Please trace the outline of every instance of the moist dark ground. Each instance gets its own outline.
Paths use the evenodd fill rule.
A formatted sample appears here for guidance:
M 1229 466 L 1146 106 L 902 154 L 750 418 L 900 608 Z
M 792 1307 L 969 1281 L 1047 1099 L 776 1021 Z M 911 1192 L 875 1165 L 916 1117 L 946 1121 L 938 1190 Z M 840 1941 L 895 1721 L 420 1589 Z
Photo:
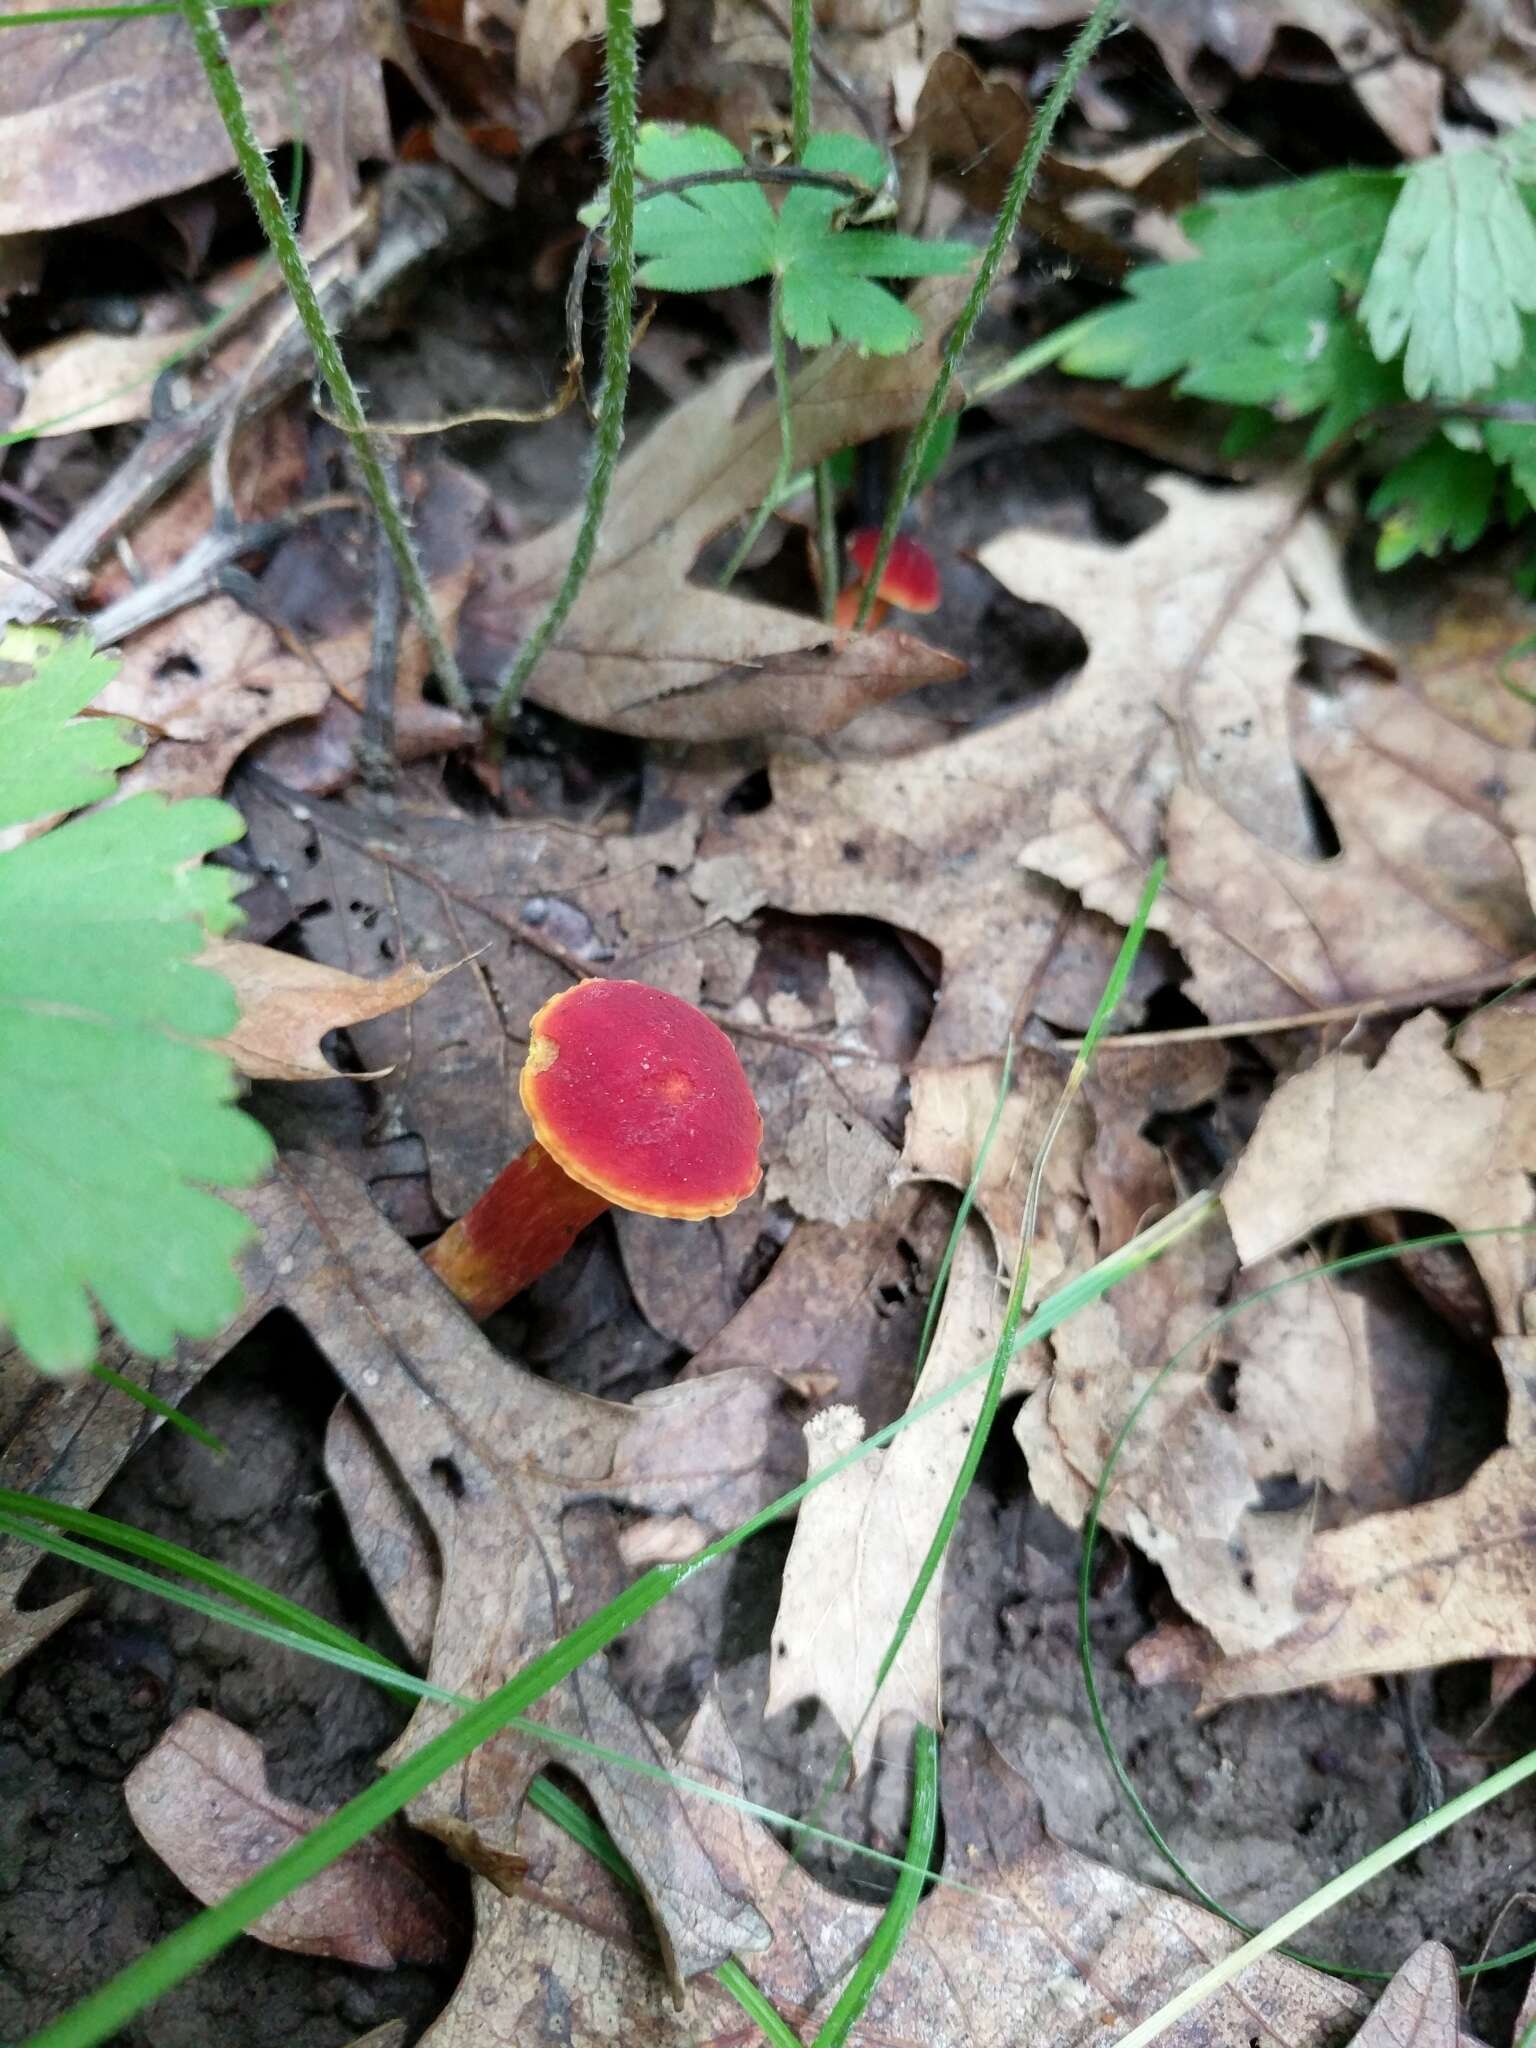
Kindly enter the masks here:
M 0 2039 L 17 2042 L 189 1917 L 193 1901 L 138 1837 L 120 1793 L 127 1771 L 186 1707 L 212 1707 L 260 1738 L 276 1793 L 325 1809 L 364 1786 L 406 1715 L 369 1685 L 98 1580 L 89 1607 L 0 1687 Z M 1157 1574 L 1112 1548 L 1103 1559 L 1093 1627 L 1109 1720 L 1142 1796 L 1193 1873 L 1234 1911 L 1261 1923 L 1402 1826 L 1413 1783 L 1399 1721 L 1387 1702 L 1350 1707 L 1313 1692 L 1193 1719 L 1191 1688 L 1136 1686 L 1123 1668 L 1124 1650 L 1171 1608 Z M 1063 1840 L 1156 1882 L 1167 1874 L 1110 1780 L 1086 1706 L 1074 1632 L 1075 1538 L 1032 1502 L 1006 1424 L 999 1424 L 950 1557 L 944 1606 L 946 1712 L 978 1719 L 1037 1791 L 1048 1824 Z M 323 1426 L 337 1390 L 326 1365 L 291 1323 L 262 1326 L 212 1373 L 187 1406 L 232 1446 L 226 1463 L 164 1431 L 119 1475 L 101 1510 L 211 1555 L 398 1653 L 357 1562 L 319 1461 Z M 1151 458 L 1031 413 L 983 423 L 933 498 L 930 531 L 949 577 L 942 641 L 972 662 L 970 680 L 915 700 L 946 723 L 987 719 L 1062 678 L 1082 655 L 1076 633 L 1057 616 L 1016 602 L 959 553 L 1015 521 L 1123 538 L 1156 514 L 1143 486 Z M 457 1966 L 380 1973 L 289 1955 L 243 1940 L 122 2032 L 125 2048 L 340 2048 L 392 2017 L 416 2040 L 451 1995 Z M 481 259 L 437 279 L 393 338 L 357 352 L 379 413 L 412 415 L 540 401 L 559 350 L 558 292 L 530 306 L 526 272 Z M 826 1715 L 803 1712 L 763 1722 L 767 1651 L 784 1538 L 765 1536 L 733 1565 L 727 1597 L 678 1627 L 675 1662 L 658 1634 L 635 1681 L 639 1701 L 675 1728 L 715 1669 L 755 1799 L 803 1813 L 818 1795 L 840 1747 Z M 1313 1932 L 1319 1953 L 1390 1970 L 1428 1933 L 1448 1940 L 1464 1961 L 1536 1933 L 1517 1897 L 1536 1882 L 1536 1832 L 1528 1793 L 1481 1813 Z M 511 524 L 534 526 L 564 507 L 582 462 L 587 428 L 575 412 L 538 433 L 466 429 L 451 453 L 486 477 Z M 1487 1698 L 1486 1670 L 1439 1673 L 1428 1715 L 1430 1746 L 1454 1791 L 1536 1741 L 1536 1705 L 1518 1698 L 1470 1753 Z M 532 718 L 517 771 L 531 794 L 611 779 L 635 793 L 639 754 Z M 899 1755 L 824 1810 L 825 1825 L 892 1849 L 901 1841 L 907 1795 Z M 633 1310 L 583 1333 L 575 1352 L 534 1345 L 542 1370 L 612 1393 L 611 1359 L 634 1335 Z M 1475 1995 L 1469 2020 L 1487 2039 L 1504 2039 L 1526 1973 L 1515 1969 Z M 77 495 L 106 468 L 111 444 L 81 437 L 52 466 L 56 489 Z M 84 1579 L 47 1565 L 30 1589 L 39 1602 Z M 870 1882 L 847 1859 L 821 1858 L 821 1874 L 850 1889 Z M 665 403 L 642 369 L 634 388 L 637 425 Z M 284 1098 L 278 1113 L 292 1143 L 315 1096 Z M 1025 297 L 1055 291 L 1043 258 Z

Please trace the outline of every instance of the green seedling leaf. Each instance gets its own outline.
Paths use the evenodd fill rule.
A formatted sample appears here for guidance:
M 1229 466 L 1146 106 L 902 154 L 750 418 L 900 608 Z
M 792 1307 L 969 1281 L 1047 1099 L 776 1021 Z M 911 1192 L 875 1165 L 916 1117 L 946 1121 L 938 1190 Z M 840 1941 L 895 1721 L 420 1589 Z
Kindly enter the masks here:
M 1466 399 L 1479 391 L 1522 354 L 1522 314 L 1536 311 L 1536 226 L 1517 179 L 1517 170 L 1536 171 L 1518 148 L 1463 149 L 1417 162 L 1406 172 L 1359 310 L 1375 354 L 1385 363 L 1407 348 L 1401 372 L 1410 398 Z
M 77 818 L 0 855 L 0 1322 L 45 1371 L 87 1367 L 97 1354 L 96 1301 L 135 1348 L 163 1355 L 181 1335 L 211 1336 L 235 1314 L 242 1296 L 232 1260 L 251 1232 L 246 1220 L 198 1183 L 250 1184 L 270 1167 L 271 1141 L 233 1102 L 237 1083 L 227 1060 L 188 1041 L 225 1034 L 237 1020 L 234 994 L 220 977 L 194 964 L 207 938 L 238 923 L 234 872 L 201 864 L 206 853 L 241 836 L 244 822 L 229 805 L 200 799 L 172 805 L 149 793 Z M 0 818 L 12 825 L 110 793 L 112 770 L 137 756 L 119 721 L 76 716 L 114 669 L 80 643 L 62 642 L 44 657 L 32 679 L 0 689 Z
M 1400 179 L 1390 172 L 1340 172 L 1255 192 L 1223 196 L 1186 213 L 1181 224 L 1201 253 L 1193 262 L 1145 266 L 1127 279 L 1127 299 L 1094 320 L 1061 361 L 1074 374 L 1116 378 L 1137 389 L 1178 377 L 1180 390 L 1229 402 L 1278 406 L 1297 418 L 1318 408 L 1319 360 L 1339 345 L 1349 302 L 1365 288 L 1398 194 Z
M 1376 554 L 1377 567 L 1389 571 L 1418 554 L 1437 555 L 1447 544 L 1456 551 L 1469 547 L 1482 535 L 1493 513 L 1500 472 L 1486 455 L 1458 448 L 1442 436 L 1435 436 L 1385 475 L 1368 503 L 1369 513 L 1383 521 Z
M 959 272 L 976 258 L 968 243 L 931 242 L 840 224 L 856 201 L 837 189 L 793 184 L 776 214 L 760 185 L 745 181 L 639 195 L 634 228 L 641 285 L 681 291 L 713 290 L 770 277 L 779 279 L 785 331 L 804 348 L 820 348 L 840 338 L 867 353 L 902 354 L 920 339 L 919 322 L 899 300 L 874 280 Z M 649 123 L 641 132 L 636 164 L 644 177 L 654 182 L 748 169 L 745 159 L 726 138 L 705 127 L 676 131 Z M 817 134 L 806 149 L 803 169 L 850 179 L 877 197 L 887 174 L 881 151 L 859 137 Z

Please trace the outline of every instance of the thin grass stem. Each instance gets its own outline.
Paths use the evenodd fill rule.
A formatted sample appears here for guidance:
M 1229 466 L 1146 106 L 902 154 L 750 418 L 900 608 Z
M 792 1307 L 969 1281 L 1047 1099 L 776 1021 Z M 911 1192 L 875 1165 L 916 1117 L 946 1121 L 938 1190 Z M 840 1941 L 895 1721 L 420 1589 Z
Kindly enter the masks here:
M 781 282 L 776 277 L 771 293 L 770 326 L 773 372 L 780 441 L 778 461 L 768 489 L 718 580 L 722 591 L 730 587 L 783 496 L 793 472 L 793 408 L 788 359 L 788 344 L 783 322 Z
M 803 159 L 811 136 L 812 118 L 814 21 L 813 0 L 791 0 L 791 57 L 790 68 L 792 127 L 792 153 L 797 161 Z
M 1219 1961 L 1201 1977 L 1120 2038 L 1116 2048 L 1148 2048 L 1182 2018 L 1197 2009 L 1261 1958 L 1284 1948 L 1292 1936 L 1363 1888 L 1388 1868 L 1413 1855 L 1470 1814 L 1536 1776 L 1535 1749 L 1483 1782 L 1449 1801 L 1360 1860 Z
M 228 1446 L 215 1433 L 186 1415 L 178 1408 L 138 1382 L 98 1361 L 89 1368 L 92 1375 L 102 1383 L 123 1394 L 180 1432 L 201 1443 L 220 1457 L 228 1456 Z
M 814 2042 L 814 2048 L 844 2048 L 850 2033 L 897 1954 L 921 1899 L 930 1873 L 939 1808 L 938 1736 L 933 1728 L 921 1723 L 914 1734 L 913 1795 L 905 1865 L 883 1916 Z
M 1026 200 L 1055 129 L 1084 69 L 1113 24 L 1119 0 L 1099 0 L 1069 50 L 1059 74 L 1031 126 L 1027 143 L 1015 167 L 974 282 L 946 348 L 920 420 L 909 441 L 898 480 L 886 506 L 877 553 L 866 582 L 856 624 L 861 629 L 867 624 L 905 509 L 913 493 L 930 438 L 945 410 L 954 378 L 1015 233 Z

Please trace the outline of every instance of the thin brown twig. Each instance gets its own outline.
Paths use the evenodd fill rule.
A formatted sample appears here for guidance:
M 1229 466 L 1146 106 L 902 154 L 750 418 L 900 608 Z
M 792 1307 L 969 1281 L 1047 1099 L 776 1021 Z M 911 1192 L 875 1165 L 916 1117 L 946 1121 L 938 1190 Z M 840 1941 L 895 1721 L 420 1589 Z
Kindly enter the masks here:
M 1253 1036 L 1345 1022 L 1432 1005 L 1475 994 L 1536 974 L 1536 954 L 1527 955 L 1509 965 L 1377 997 L 1284 1016 L 1182 1027 L 1160 1031 L 1105 1036 L 1098 1041 L 1099 1050 L 1125 1050 Z M 1080 1038 L 1061 1041 L 1066 1050 L 1078 1050 L 1083 1042 Z

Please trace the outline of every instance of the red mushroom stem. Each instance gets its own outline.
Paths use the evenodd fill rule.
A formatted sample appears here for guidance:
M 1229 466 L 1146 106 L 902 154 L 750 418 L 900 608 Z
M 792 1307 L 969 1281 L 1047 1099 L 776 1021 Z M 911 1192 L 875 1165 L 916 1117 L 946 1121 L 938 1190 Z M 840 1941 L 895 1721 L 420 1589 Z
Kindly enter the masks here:
M 425 1261 L 476 1320 L 484 1320 L 556 1264 L 566 1253 L 579 1233 L 611 1206 L 607 1198 L 575 1182 L 536 1141 L 504 1169 L 484 1195 L 422 1254 Z
M 482 1196 L 424 1255 L 429 1265 L 476 1319 L 483 1319 L 554 1266 L 583 1229 L 611 1206 L 663 1217 L 698 1220 L 730 1213 L 758 1184 L 762 1123 L 745 1074 L 729 1039 L 703 1012 L 683 999 L 643 984 L 615 979 L 581 982 L 545 1003 L 530 1022 L 528 1051 L 518 1087 L 535 1139 Z

